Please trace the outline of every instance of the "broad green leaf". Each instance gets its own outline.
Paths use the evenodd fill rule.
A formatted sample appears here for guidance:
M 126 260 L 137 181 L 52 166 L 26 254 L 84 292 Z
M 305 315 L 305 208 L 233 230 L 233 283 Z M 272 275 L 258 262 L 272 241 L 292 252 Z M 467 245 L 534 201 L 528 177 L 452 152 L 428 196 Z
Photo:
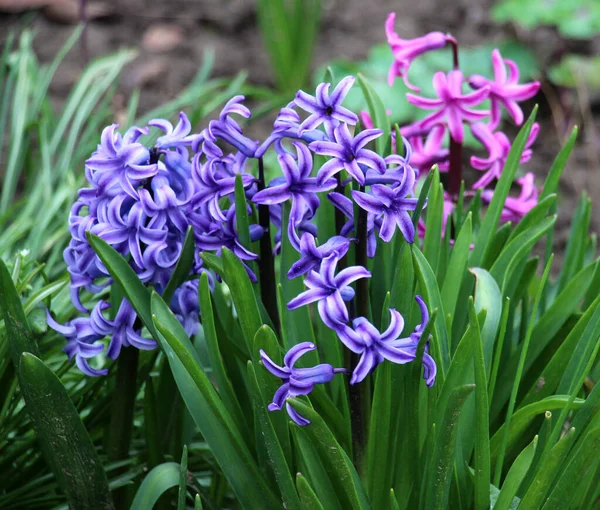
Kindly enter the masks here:
M 475 246 L 472 252 L 469 260 L 470 266 L 478 266 L 483 259 L 488 248 L 488 244 L 496 230 L 505 201 L 508 195 L 519 165 L 520 159 L 528 138 L 537 113 L 537 106 L 536 106 L 523 126 L 513 143 L 505 164 L 501 177 L 496 185 L 493 198 L 489 205 L 475 242 Z
M 22 307 L 20 298 L 16 290 L 11 276 L 2 259 L 0 257 L 0 310 L 6 326 L 6 331 L 10 353 L 15 369 L 18 369 L 22 354 L 26 352 L 39 356 L 39 352 L 38 347 L 34 340 Z
M 434 165 L 431 172 L 430 170 L 425 179 L 421 188 L 416 206 L 414 211 L 412 217 L 413 224 L 416 230 L 423 208 L 425 207 L 431 184 L 437 169 L 437 165 Z
M 447 509 L 451 478 L 453 470 L 458 420 L 462 406 L 475 387 L 473 384 L 455 387 L 449 397 L 447 406 L 442 419 L 439 424 L 432 457 L 427 472 L 427 481 L 421 493 L 422 506 L 425 510 L 436 509 Z
M 188 277 L 194 262 L 194 253 L 195 249 L 194 234 L 192 227 L 189 227 L 186 233 L 186 235 L 179 259 L 162 295 L 165 302 L 170 303 L 175 291 Z
M 210 290 L 207 276 L 204 272 L 200 277 L 199 292 L 199 300 L 202 325 L 212 372 L 215 378 L 219 394 L 225 406 L 235 422 L 240 431 L 244 434 L 248 429 L 245 418 L 237 398 L 232 384 L 229 378 L 224 365 L 218 338 L 216 330 Z M 245 435 L 246 441 L 249 441 L 249 436 Z
M 521 452 L 521 453 L 516 459 L 508 472 L 493 510 L 509 510 L 515 496 L 519 488 L 529 469 L 535 453 L 537 445 L 538 438 L 536 435 L 531 444 Z
M 344 502 L 344 508 L 360 509 L 365 510 L 370 508 L 353 465 L 347 455 L 321 417 L 309 406 L 295 398 L 287 401 L 302 415 L 312 423 L 304 429 L 318 453 L 327 470 L 332 475 L 331 480 L 333 484 L 338 498 Z
M 224 407 L 212 385 L 203 371 L 196 357 L 195 352 L 182 326 L 158 294 L 152 293 L 152 315 L 156 329 L 159 343 L 166 354 L 178 387 L 189 411 L 211 449 L 215 457 L 242 505 L 247 508 L 275 508 L 278 504 L 277 499 L 268 487 L 231 417 Z
M 508 447 L 515 444 L 519 438 L 533 422 L 536 418 L 545 412 L 563 409 L 569 402 L 569 397 L 565 395 L 554 395 L 533 403 L 522 407 L 515 412 L 509 426 L 508 439 Z M 491 439 L 490 444 L 492 460 L 496 460 L 499 453 L 502 441 L 505 431 L 506 424 L 503 424 L 496 432 Z M 585 405 L 585 400 L 581 399 L 576 399 L 571 405 L 571 409 L 575 410 L 580 409 Z
M 57 477 L 61 481 L 71 508 L 113 508 L 105 472 L 94 446 L 65 388 L 59 379 L 41 360 L 31 353 L 24 352 L 21 357 L 19 368 L 21 390 L 37 436 L 40 442 L 47 446 L 46 451 L 50 453 Z
M 282 498 L 284 508 L 295 509 L 301 510 L 302 508 L 285 456 L 270 419 L 265 402 L 262 395 L 252 362 L 249 361 L 247 365 L 248 370 L 247 373 L 249 379 L 254 406 L 254 412 L 261 430 L 261 434 Z M 259 444 L 260 449 L 263 445 Z
M 546 216 L 547 210 L 554 210 L 556 203 L 556 194 L 546 196 L 543 200 L 540 200 L 517 224 L 510 234 L 509 241 L 511 241 L 527 230 L 531 227 L 541 222 Z
M 438 315 L 436 320 L 435 329 L 436 334 L 434 338 L 437 339 L 441 356 L 441 366 L 439 366 L 443 378 L 447 372 L 450 364 L 450 348 L 448 334 L 446 330 L 445 315 L 440 293 L 439 287 L 431 267 L 420 250 L 413 244 L 412 249 L 413 258 L 417 276 L 424 293 L 424 297 L 429 309 L 438 309 Z
M 469 213 L 459 233 L 453 248 L 448 267 L 441 291 L 441 296 L 443 305 L 445 312 L 453 315 L 457 304 L 458 295 L 467 264 L 472 237 L 472 214 Z
M 486 320 L 481 330 L 481 339 L 485 365 L 486 381 L 490 374 L 492 363 L 492 357 L 502 310 L 502 296 L 499 288 L 496 282 L 487 271 L 479 268 L 471 268 L 469 271 L 476 277 L 475 294 L 475 307 L 477 312 L 487 309 Z
M 385 106 L 381 99 L 371 84 L 365 76 L 359 73 L 358 76 L 358 81 L 363 93 L 368 106 L 368 109 L 375 127 L 383 131 L 383 135 L 375 140 L 377 153 L 383 156 L 387 155 L 385 152 L 390 136 L 390 127 L 391 123 L 387 114 Z
M 230 251 L 224 247 L 223 252 L 224 278 L 231 291 L 231 295 L 242 329 L 248 349 L 251 353 L 251 349 L 255 334 L 263 324 L 253 288 L 245 268 L 239 259 Z
M 578 133 L 578 127 L 574 126 L 572 131 L 567 141 L 554 160 L 545 182 L 538 201 L 543 201 L 544 199 L 552 194 L 557 192 L 560 179 L 576 140 Z
M 502 225 L 495 233 L 489 243 L 489 246 L 485 256 L 480 266 L 485 269 L 489 269 L 497 260 L 499 256 L 505 248 L 508 240 L 513 230 L 513 226 L 511 222 L 507 222 Z
M 470 328 L 472 329 L 474 374 L 475 378 L 475 451 L 474 455 L 475 483 L 475 509 L 488 510 L 491 503 L 489 489 L 491 477 L 489 433 L 490 435 L 486 368 L 485 363 L 481 332 L 476 313 L 474 301 L 470 297 L 469 302 Z M 486 318 L 486 324 L 488 321 L 489 314 Z
M 439 172 L 435 170 L 427 202 L 426 217 L 426 231 L 423 246 L 423 254 L 431 266 L 433 271 L 437 276 L 438 265 L 440 254 L 440 241 L 442 237 L 444 191 L 440 181 Z
M 173 462 L 166 462 L 155 467 L 146 475 L 136 494 L 131 506 L 131 510 L 145 510 L 153 508 L 160 498 L 165 492 L 179 484 L 180 474 L 180 464 Z
M 588 433 L 579 444 L 572 452 L 562 470 L 542 508 L 544 510 L 569 508 L 571 503 L 577 494 L 577 489 L 589 470 L 595 468 L 598 451 L 600 447 L 600 428 L 596 428 Z
M 321 503 L 319 499 L 306 479 L 301 473 L 297 473 L 296 478 L 296 486 L 302 503 L 302 507 L 306 510 L 325 510 Z

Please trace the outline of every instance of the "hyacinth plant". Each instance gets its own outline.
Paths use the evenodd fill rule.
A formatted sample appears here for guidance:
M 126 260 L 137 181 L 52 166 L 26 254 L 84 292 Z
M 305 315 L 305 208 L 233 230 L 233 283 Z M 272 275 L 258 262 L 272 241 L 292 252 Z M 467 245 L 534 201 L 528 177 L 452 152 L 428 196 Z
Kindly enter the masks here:
M 565 259 L 557 279 L 550 279 L 557 185 L 577 133 L 558 155 L 540 191 L 529 173 L 518 180 L 524 191 L 517 197 L 508 195 L 537 131 L 534 111 L 525 123 L 518 102 L 535 95 L 538 84 L 519 85 L 517 67 L 493 53 L 495 79 L 461 76 L 455 52 L 455 70 L 433 77 L 438 99 L 408 95 L 407 100 L 433 113 L 410 126 L 390 127 L 385 107 L 364 78 L 357 77 L 370 111 L 362 117 L 342 105 L 356 77 L 321 83 L 312 94 L 300 90 L 279 115 L 265 140 L 249 139 L 242 126 L 252 114 L 237 95 L 198 133 L 183 112 L 175 125 L 160 118 L 120 131 L 114 123 L 103 130 L 96 150 L 85 163 L 86 186 L 80 190 L 69 216 L 70 243 L 63 253 L 70 279 L 70 298 L 79 315 L 59 321 L 48 308 L 47 325 L 66 339 L 65 353 L 89 379 L 100 380 L 115 370 L 118 376 L 112 427 L 122 427 L 127 440 L 116 443 L 122 460 L 130 458 L 136 396 L 143 391 L 147 476 L 133 499 L 132 508 L 150 508 L 164 491 L 179 484 L 178 508 L 185 508 L 187 492 L 196 493 L 195 507 L 268 509 L 509 508 L 592 508 L 598 497 L 600 429 L 597 355 L 600 344 L 600 268 L 594 237 L 588 235 L 591 205 L 584 199 L 576 212 Z M 112 501 L 96 449 L 74 411 L 70 424 L 93 483 L 68 477 L 70 440 L 56 437 L 35 406 L 42 404 L 30 375 L 44 371 L 9 273 L 2 267 L 3 310 L 24 395 L 40 437 L 47 439 L 54 469 L 70 501 Z M 389 76 L 407 79 L 410 63 L 422 53 L 458 43 L 450 36 L 436 32 L 414 40 L 402 40 L 393 32 L 393 15 L 385 28 L 396 59 Z M 470 190 L 463 183 L 462 143 L 469 129 L 488 152 L 488 157 L 473 156 L 471 166 L 482 173 Z M 185 435 L 189 449 L 199 437 L 208 447 L 184 453 L 180 464 L 159 461 L 174 455 L 157 432 Z M 504 110 L 522 128 L 513 143 L 499 129 Z M 209 469 L 210 491 L 197 482 L 198 471 Z M 546 237 L 546 254 L 534 257 L 533 246 Z M 114 494 L 117 507 L 128 507 L 122 488 Z M 154 412 L 155 406 L 181 417 L 176 421 Z M 179 394 L 188 411 L 175 406 Z M 51 391 L 62 392 L 57 379 Z

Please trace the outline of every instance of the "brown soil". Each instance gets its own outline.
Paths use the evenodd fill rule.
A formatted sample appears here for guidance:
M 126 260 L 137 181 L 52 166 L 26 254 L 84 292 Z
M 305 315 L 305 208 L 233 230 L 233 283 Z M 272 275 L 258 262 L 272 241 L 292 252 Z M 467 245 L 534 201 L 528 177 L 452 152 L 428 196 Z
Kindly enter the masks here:
M 119 88 L 124 100 L 135 87 L 142 87 L 141 108 L 146 110 L 171 98 L 189 82 L 197 70 L 205 48 L 213 48 L 216 55 L 214 76 L 230 76 L 242 69 L 249 71 L 249 81 L 263 85 L 271 85 L 269 64 L 257 29 L 254 0 L 182 0 L 162 2 L 155 0 L 114 0 L 109 3 L 88 2 L 89 11 L 95 18 L 88 25 L 87 46 L 90 57 L 108 53 L 123 47 L 138 47 L 139 57 L 126 69 Z M 407 38 L 432 30 L 449 31 L 463 44 L 470 45 L 497 40 L 508 35 L 524 40 L 543 62 L 548 62 L 572 43 L 565 43 L 551 29 L 540 29 L 532 33 L 523 33 L 511 27 L 500 27 L 493 24 L 488 16 L 492 0 L 421 0 L 417 1 L 365 0 L 323 0 L 325 11 L 314 63 L 316 67 L 334 58 L 363 59 L 371 46 L 384 41 L 383 25 L 388 12 L 397 11 L 398 31 Z M 584 110 L 589 113 L 588 120 L 561 183 L 561 211 L 559 246 L 564 242 L 574 205 L 583 190 L 596 202 L 600 201 L 600 137 L 600 115 L 586 104 Z M 76 0 L 47 0 L 52 6 L 32 14 L 0 14 L 0 42 L 10 28 L 26 22 L 36 30 L 35 48 L 42 62 L 50 60 L 68 37 L 77 18 Z M 546 97 L 542 94 L 536 99 L 540 104 L 541 133 L 535 146 L 535 156 L 527 168 L 543 180 L 560 145 L 559 139 L 564 133 L 558 134 Z M 51 88 L 52 95 L 59 106 L 80 71 L 84 60 L 81 50 L 75 50 L 63 64 Z M 600 230 L 600 205 L 592 214 L 594 231 Z M 590 43 L 593 52 L 599 41 Z

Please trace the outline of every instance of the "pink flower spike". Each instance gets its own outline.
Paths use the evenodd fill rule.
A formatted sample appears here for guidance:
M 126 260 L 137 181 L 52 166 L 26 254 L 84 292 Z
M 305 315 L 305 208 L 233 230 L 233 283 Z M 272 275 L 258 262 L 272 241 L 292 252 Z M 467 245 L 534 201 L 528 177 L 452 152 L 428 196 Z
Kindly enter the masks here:
M 488 98 L 490 88 L 485 86 L 474 92 L 467 94 L 462 93 L 463 77 L 462 71 L 454 70 L 448 73 L 438 72 L 434 75 L 433 84 L 439 99 L 426 98 L 408 93 L 406 95 L 408 102 L 422 109 L 436 111 L 414 125 L 426 131 L 439 124 L 445 124 L 448 128 L 453 139 L 458 143 L 462 143 L 464 138 L 464 122 L 471 123 L 481 120 L 490 114 L 489 110 L 474 110 L 467 107 L 477 105 Z
M 439 164 L 440 171 L 447 171 L 448 167 L 447 162 L 449 150 L 443 147 L 443 142 L 446 132 L 444 125 L 438 125 L 433 127 L 425 139 L 420 136 L 411 137 L 409 141 L 412 147 L 413 151 L 411 159 L 411 166 L 419 170 L 420 174 L 428 172 L 435 163 Z
M 394 61 L 391 66 L 388 75 L 388 82 L 391 87 L 396 77 L 402 77 L 407 87 L 412 90 L 419 92 L 420 90 L 408 81 L 408 72 L 413 60 L 424 53 L 444 47 L 451 38 L 441 32 L 430 32 L 424 36 L 408 40 L 400 38 L 394 29 L 396 14 L 391 12 L 387 18 L 385 25 L 385 30 L 388 42 L 394 55 Z
M 516 181 L 521 187 L 521 191 L 518 197 L 508 197 L 505 202 L 504 208 L 499 219 L 503 222 L 511 221 L 515 223 L 520 221 L 530 210 L 538 204 L 538 190 L 535 185 L 534 178 L 534 174 L 530 172 Z M 493 191 L 489 190 L 482 193 L 482 199 L 486 202 L 491 202 L 493 195 Z
M 477 182 L 473 185 L 473 189 L 484 188 L 490 184 L 495 179 L 499 179 L 502 172 L 511 147 L 511 143 L 505 134 L 501 132 L 494 133 L 489 125 L 478 123 L 471 126 L 471 130 L 473 134 L 482 144 L 488 152 L 488 158 L 483 158 L 476 156 L 472 156 L 470 162 L 472 167 L 478 170 L 485 172 Z M 525 149 L 521 156 L 520 163 L 525 163 L 531 158 L 532 152 L 530 148 L 534 142 L 539 132 L 539 123 L 534 123 L 525 145 Z
M 490 91 L 489 95 L 491 102 L 491 125 L 493 129 L 498 126 L 501 119 L 501 106 L 504 106 L 517 125 L 521 125 L 524 119 L 523 113 L 518 103 L 531 98 L 536 95 L 540 87 L 540 83 L 536 81 L 524 84 L 519 84 L 519 71 L 518 67 L 514 61 L 502 58 L 499 50 L 495 49 L 492 53 L 492 61 L 494 73 L 494 80 L 490 80 L 480 75 L 474 75 L 469 78 L 469 85 L 476 90 L 489 85 Z

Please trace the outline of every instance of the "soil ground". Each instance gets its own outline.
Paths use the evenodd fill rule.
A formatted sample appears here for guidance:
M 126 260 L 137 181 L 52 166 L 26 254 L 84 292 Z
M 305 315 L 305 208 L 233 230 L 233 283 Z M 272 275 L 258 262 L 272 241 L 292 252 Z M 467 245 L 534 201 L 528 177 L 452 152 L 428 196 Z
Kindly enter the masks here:
M 133 47 L 139 49 L 139 57 L 126 69 L 119 88 L 124 102 L 134 88 L 142 86 L 141 109 L 146 110 L 168 100 L 189 83 L 199 66 L 205 49 L 213 47 L 216 57 L 213 75 L 230 76 L 242 69 L 249 71 L 249 81 L 263 85 L 271 85 L 269 65 L 257 27 L 254 0 L 113 0 L 109 3 L 88 2 L 89 12 L 98 17 L 88 23 L 87 44 L 90 57 L 106 54 L 123 47 Z M 540 29 L 527 34 L 509 26 L 498 26 L 491 21 L 489 13 L 493 0 L 323 0 L 325 11 L 314 62 L 318 66 L 334 58 L 362 59 L 372 45 L 385 41 L 383 26 L 387 13 L 397 11 L 397 31 L 408 39 L 432 30 L 451 32 L 464 46 L 499 40 L 509 35 L 525 41 L 544 65 L 572 43 L 564 43 L 552 29 Z M 574 111 L 584 111 L 586 123 L 561 183 L 561 215 L 556 249 L 562 251 L 575 204 L 582 191 L 588 192 L 595 203 L 592 218 L 594 232 L 600 231 L 600 137 L 600 104 L 586 102 L 581 110 L 573 92 L 551 90 L 539 95 L 541 132 L 534 147 L 535 154 L 527 169 L 534 172 L 540 184 L 547 173 L 566 129 L 558 124 L 547 99 L 558 95 L 575 104 Z M 25 14 L 0 14 L 0 43 L 9 29 L 25 22 L 36 30 L 35 48 L 41 61 L 50 61 L 72 31 L 77 18 L 77 0 L 60 0 L 45 8 Z M 58 108 L 83 67 L 83 57 L 74 51 L 62 66 L 50 90 Z M 587 42 L 587 51 L 599 51 L 600 41 Z M 19 0 L 24 3 L 49 2 L 53 0 Z

